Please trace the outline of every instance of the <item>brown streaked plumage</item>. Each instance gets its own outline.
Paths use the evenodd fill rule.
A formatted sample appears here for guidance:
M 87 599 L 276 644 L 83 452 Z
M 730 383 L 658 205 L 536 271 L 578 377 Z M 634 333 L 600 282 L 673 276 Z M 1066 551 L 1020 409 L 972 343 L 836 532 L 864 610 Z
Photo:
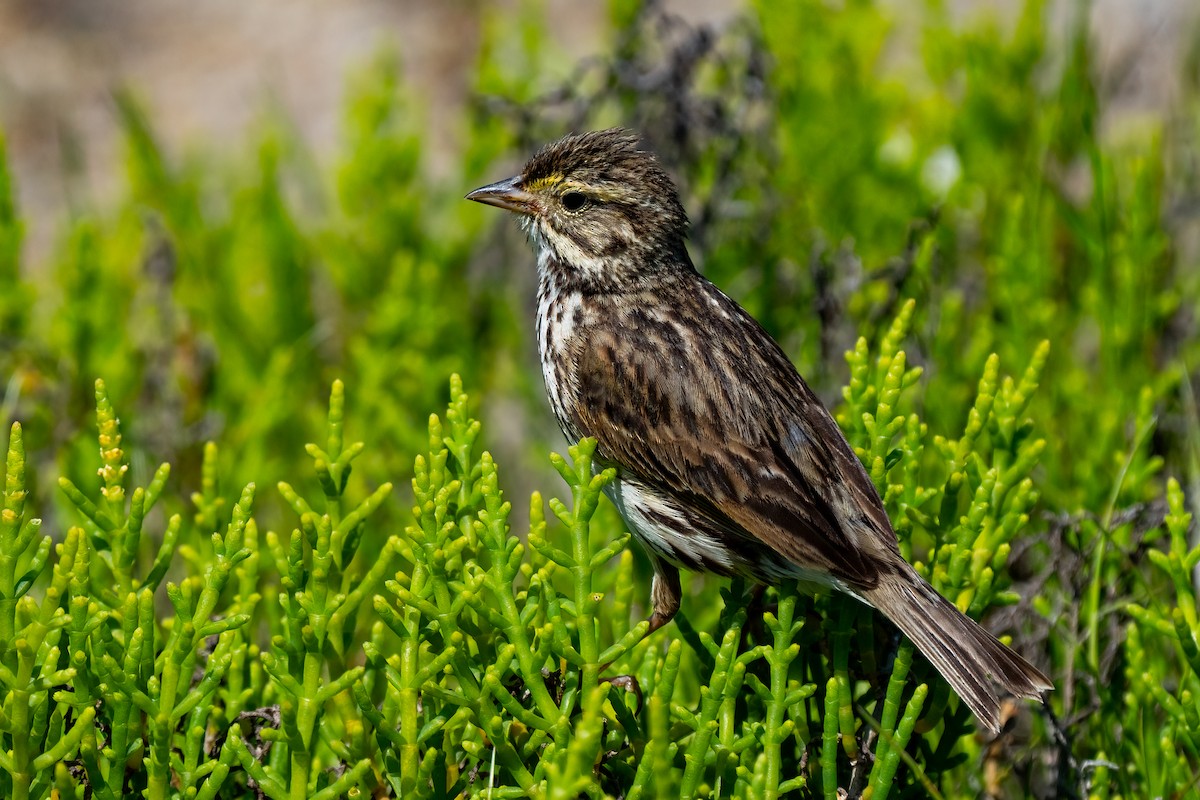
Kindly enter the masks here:
M 655 564 L 651 631 L 668 622 L 680 607 L 679 567 L 747 577 L 763 583 L 791 577 L 832 586 L 876 607 L 910 637 L 990 730 L 999 730 L 999 688 L 1014 695 L 1035 698 L 1053 687 L 1043 675 L 947 602 L 904 561 L 875 487 L 837 425 L 780 348 L 747 312 L 694 270 L 684 244 L 687 220 L 672 180 L 629 131 L 615 129 L 567 137 L 540 150 L 518 176 L 471 192 L 467 198 L 517 212 L 538 253 L 538 343 L 551 406 L 568 440 L 595 437 L 599 461 L 618 470 L 608 494 Z

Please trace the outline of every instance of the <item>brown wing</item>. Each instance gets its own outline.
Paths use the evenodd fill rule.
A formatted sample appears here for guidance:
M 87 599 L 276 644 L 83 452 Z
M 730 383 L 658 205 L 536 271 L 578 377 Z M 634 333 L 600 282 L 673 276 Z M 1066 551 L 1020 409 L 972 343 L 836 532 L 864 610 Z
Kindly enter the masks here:
M 874 487 L 840 430 L 777 345 L 747 313 L 697 275 L 694 289 L 664 304 L 662 292 L 619 299 L 598 315 L 573 350 L 578 401 L 571 412 L 576 429 L 598 440 L 598 454 L 646 484 L 681 498 L 692 498 L 703 513 L 720 515 L 718 522 L 744 532 L 798 566 L 832 575 L 855 587 L 869 588 L 877 584 L 880 555 L 898 554 L 893 533 Z

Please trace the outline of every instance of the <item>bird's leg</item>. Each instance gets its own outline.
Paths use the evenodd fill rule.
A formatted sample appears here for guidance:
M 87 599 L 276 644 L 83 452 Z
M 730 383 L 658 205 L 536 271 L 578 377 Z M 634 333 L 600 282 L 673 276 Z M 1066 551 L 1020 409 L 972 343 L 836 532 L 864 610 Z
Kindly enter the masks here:
M 675 566 L 656 558 L 655 563 L 655 572 L 651 589 L 652 613 L 648 620 L 649 624 L 647 636 L 671 621 L 680 608 L 682 595 L 679 572 Z
M 645 635 L 646 637 L 672 620 L 680 608 L 682 595 L 679 572 L 676 567 L 658 558 L 654 558 L 655 572 L 651 589 L 652 613 L 648 619 L 649 627 Z M 637 695 L 637 707 L 641 708 L 643 695 L 638 682 L 634 676 L 626 674 L 600 679 Z M 608 662 L 601 667 L 600 672 L 606 671 L 614 662 Z
M 679 572 L 675 566 L 654 556 L 653 560 L 655 572 L 652 583 L 651 592 L 652 613 L 647 620 L 649 626 L 643 639 L 671 621 L 681 606 L 682 593 Z M 612 661 L 601 666 L 600 671 L 602 673 L 612 666 Z

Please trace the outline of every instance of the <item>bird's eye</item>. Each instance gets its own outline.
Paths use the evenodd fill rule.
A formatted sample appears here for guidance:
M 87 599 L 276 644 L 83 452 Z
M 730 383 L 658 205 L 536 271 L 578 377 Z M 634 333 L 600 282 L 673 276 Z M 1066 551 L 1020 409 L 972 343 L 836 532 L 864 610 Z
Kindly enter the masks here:
M 565 209 L 569 211 L 577 211 L 583 208 L 587 203 L 587 197 L 583 193 L 575 191 L 571 191 L 564 194 L 562 198 L 562 202 Z

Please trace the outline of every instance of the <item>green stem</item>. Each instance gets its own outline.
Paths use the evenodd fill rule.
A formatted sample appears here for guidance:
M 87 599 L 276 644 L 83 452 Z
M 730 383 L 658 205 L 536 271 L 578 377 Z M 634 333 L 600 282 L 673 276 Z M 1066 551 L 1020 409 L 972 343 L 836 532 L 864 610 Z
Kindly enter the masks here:
M 290 782 L 290 800 L 304 800 L 307 796 L 314 747 L 315 729 L 321 705 L 319 694 L 322 670 L 322 661 L 319 652 L 306 652 L 303 659 L 302 676 L 302 695 L 296 698 L 296 723 L 299 733 L 299 741 L 293 743 L 291 755 L 292 768 Z
M 788 676 L 791 664 L 799 652 L 799 646 L 793 643 L 793 626 L 796 597 L 795 591 L 785 591 L 779 601 L 776 619 L 770 623 L 773 633 L 773 647 L 766 654 L 770 670 L 770 696 L 764 721 L 766 769 L 764 796 L 767 800 L 775 800 L 779 797 L 783 763 L 782 752 L 782 743 L 790 732 L 790 725 L 785 726 L 786 701 L 788 693 Z
M 838 800 L 837 771 L 838 738 L 839 684 L 837 677 L 830 677 L 826 684 L 822 749 L 820 759 L 822 771 L 822 789 L 825 800 Z
M 14 640 L 16 617 L 16 600 L 15 594 L 17 561 L 20 555 L 19 541 L 26 494 L 24 476 L 25 456 L 21 426 L 15 422 L 11 428 L 7 454 L 3 506 L 0 510 L 0 642 L 10 642 Z
M 400 656 L 400 673 L 402 684 L 399 688 L 400 762 L 401 796 L 409 796 L 415 791 L 420 767 L 419 734 L 419 716 L 418 708 L 420 687 L 416 685 L 418 680 L 420 647 L 420 612 L 410 606 L 405 609 L 405 625 L 407 634 L 402 641 Z M 415 597 L 423 594 L 427 571 L 419 559 L 413 569 L 410 584 L 410 591 Z
M 14 734 L 11 739 L 12 747 L 12 758 L 14 769 L 12 776 L 13 800 L 26 800 L 29 795 L 29 789 L 33 778 L 29 737 L 20 733 L 29 729 L 29 707 L 30 693 L 23 689 L 15 689 L 11 691 L 10 717 Z M 29 659 L 21 655 L 17 686 L 28 686 L 30 679 Z

